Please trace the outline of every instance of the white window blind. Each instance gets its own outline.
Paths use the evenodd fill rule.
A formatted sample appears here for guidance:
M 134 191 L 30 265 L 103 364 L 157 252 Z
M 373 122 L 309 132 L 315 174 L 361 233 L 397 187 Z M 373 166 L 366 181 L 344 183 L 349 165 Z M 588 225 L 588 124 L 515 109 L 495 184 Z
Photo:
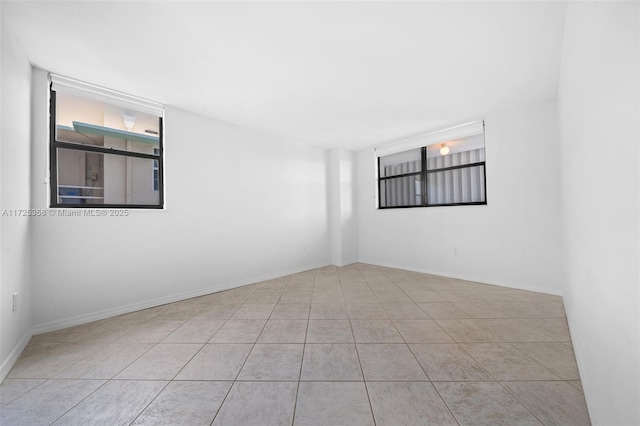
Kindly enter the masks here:
M 476 121 L 467 123 L 441 130 L 410 138 L 400 141 L 375 148 L 375 153 L 377 157 L 384 156 L 413 149 L 462 138 L 474 135 L 482 134 L 484 130 L 484 126 L 483 121 Z
M 154 115 L 159 117 L 163 117 L 164 108 L 162 104 L 120 92 L 54 74 L 50 74 L 50 79 L 53 91 L 60 91 L 121 107 Z

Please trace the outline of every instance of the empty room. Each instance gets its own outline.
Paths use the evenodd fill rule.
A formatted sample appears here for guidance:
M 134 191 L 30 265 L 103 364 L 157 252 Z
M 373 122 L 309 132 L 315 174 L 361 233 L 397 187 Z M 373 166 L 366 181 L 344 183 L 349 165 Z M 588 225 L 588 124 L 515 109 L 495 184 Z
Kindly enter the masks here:
M 217 2 L 213 1 L 4 1 L 0 1 L 0 425 L 640 425 L 640 2 L 634 1 Z

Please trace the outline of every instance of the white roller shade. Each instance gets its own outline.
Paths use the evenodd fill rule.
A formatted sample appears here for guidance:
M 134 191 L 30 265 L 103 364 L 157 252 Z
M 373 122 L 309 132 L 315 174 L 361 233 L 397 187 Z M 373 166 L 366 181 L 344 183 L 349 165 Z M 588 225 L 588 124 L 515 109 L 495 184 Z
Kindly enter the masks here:
M 425 134 L 375 148 L 375 153 L 378 157 L 405 151 L 430 145 L 484 133 L 484 121 L 476 121 Z
M 110 104 L 129 109 L 155 115 L 159 117 L 163 116 L 164 109 L 163 105 L 158 103 L 141 98 L 80 81 L 57 75 L 50 74 L 50 79 L 53 91 L 60 91 Z

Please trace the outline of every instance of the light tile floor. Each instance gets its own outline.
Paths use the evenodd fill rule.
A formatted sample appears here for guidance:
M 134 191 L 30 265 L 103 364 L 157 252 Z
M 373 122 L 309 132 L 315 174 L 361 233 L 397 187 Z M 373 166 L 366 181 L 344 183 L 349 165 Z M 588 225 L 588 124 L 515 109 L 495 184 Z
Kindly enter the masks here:
M 560 297 L 357 263 L 343 268 L 327 267 L 32 337 L 33 338 L 0 388 L 0 424 L 7 426 L 16 424 L 103 425 L 211 425 L 318 425 L 481 424 L 494 425 L 563 424 L 590 424 L 562 303 Z

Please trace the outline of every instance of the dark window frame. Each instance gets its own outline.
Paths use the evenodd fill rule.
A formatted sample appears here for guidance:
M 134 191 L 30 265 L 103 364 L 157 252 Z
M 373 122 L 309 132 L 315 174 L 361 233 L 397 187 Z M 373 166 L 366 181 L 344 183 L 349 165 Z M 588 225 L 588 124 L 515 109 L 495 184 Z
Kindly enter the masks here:
M 67 142 L 58 141 L 56 138 L 56 92 L 50 84 L 50 101 L 49 110 L 50 122 L 49 171 L 50 177 L 49 181 L 50 187 L 50 208 L 77 208 L 100 209 L 118 208 L 121 209 L 140 209 L 153 210 L 164 209 L 164 189 L 163 141 L 164 137 L 163 117 L 158 117 L 159 122 L 158 143 L 159 155 L 141 153 L 91 145 L 85 145 Z M 124 203 L 112 204 L 99 204 L 67 203 L 63 204 L 58 202 L 58 184 L 57 179 L 58 175 L 57 152 L 59 148 L 85 152 L 90 152 L 123 156 L 133 158 L 140 158 L 154 160 L 158 161 L 159 186 L 158 189 L 158 204 L 128 204 Z
M 380 159 L 384 156 L 377 156 L 378 189 L 378 209 L 392 209 L 438 207 L 465 206 L 476 205 L 487 205 L 486 168 L 486 160 L 467 164 L 430 169 L 428 168 L 427 153 L 427 146 L 421 146 L 421 171 L 381 177 Z M 484 201 L 457 203 L 451 203 L 429 204 L 427 194 L 429 174 L 451 170 L 478 167 L 483 166 L 484 194 Z M 384 181 L 410 176 L 416 176 L 421 175 L 421 204 L 394 206 L 381 206 L 381 186 Z M 389 190 L 385 189 L 385 194 L 389 194 Z

